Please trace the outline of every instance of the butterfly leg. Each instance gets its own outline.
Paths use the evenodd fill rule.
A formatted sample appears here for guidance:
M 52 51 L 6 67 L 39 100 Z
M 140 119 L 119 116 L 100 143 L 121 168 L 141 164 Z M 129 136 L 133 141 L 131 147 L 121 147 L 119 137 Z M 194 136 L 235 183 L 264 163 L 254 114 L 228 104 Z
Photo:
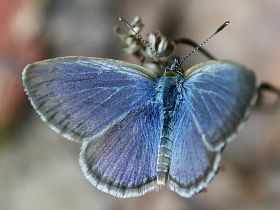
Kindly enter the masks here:
M 179 38 L 174 40 L 176 44 L 185 44 L 190 46 L 195 47 L 199 46 L 199 44 L 192 40 L 188 38 Z M 213 55 L 203 48 L 199 48 L 198 51 L 199 51 L 203 54 L 208 58 L 212 60 L 217 60 L 217 58 L 213 56 Z

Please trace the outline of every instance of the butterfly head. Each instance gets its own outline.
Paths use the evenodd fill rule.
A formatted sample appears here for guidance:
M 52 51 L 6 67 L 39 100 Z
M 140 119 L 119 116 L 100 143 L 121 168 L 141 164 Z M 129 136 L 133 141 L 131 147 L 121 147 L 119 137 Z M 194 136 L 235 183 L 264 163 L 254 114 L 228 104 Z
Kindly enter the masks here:
M 167 67 L 165 71 L 167 75 L 173 75 L 182 74 L 181 69 L 180 67 L 182 62 L 181 63 L 181 59 L 177 56 L 172 56 L 171 64 Z

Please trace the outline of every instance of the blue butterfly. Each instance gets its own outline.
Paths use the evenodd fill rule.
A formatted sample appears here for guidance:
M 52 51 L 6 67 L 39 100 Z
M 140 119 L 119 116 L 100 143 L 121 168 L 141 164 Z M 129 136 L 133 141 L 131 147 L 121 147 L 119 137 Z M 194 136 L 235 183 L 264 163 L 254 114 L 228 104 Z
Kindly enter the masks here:
M 228 20 L 212 35 L 185 57 L 183 61 L 174 56 L 169 66 L 156 52 L 134 29 L 126 20 L 120 18 L 153 53 L 166 67 L 164 71 L 152 71 L 143 67 L 116 60 L 84 57 L 64 57 L 34 63 L 26 67 L 23 72 L 23 81 L 25 90 L 34 108 L 48 125 L 67 139 L 82 143 L 80 158 L 80 164 L 83 172 L 88 180 L 100 190 L 119 197 L 133 197 L 142 195 L 147 192 L 167 188 L 184 197 L 190 197 L 206 188 L 217 172 L 223 148 L 232 138 L 242 123 L 248 116 L 250 109 L 255 103 L 258 94 L 258 86 L 254 73 L 241 65 L 227 60 L 215 61 L 199 64 L 185 71 L 180 67 L 182 63 L 186 59 L 216 34 L 229 24 Z
M 256 100 L 258 85 L 254 73 L 238 63 L 225 60 L 211 61 L 194 66 L 183 73 L 176 67 L 178 60 L 174 59 L 171 66 L 161 73 L 151 71 L 143 67 L 121 61 L 101 58 L 77 57 L 62 57 L 30 64 L 23 70 L 23 82 L 25 90 L 34 108 L 48 125 L 67 139 L 81 143 L 80 166 L 86 178 L 98 189 L 118 197 L 131 197 L 140 196 L 150 191 L 156 191 L 160 189 L 169 189 L 184 197 L 190 197 L 206 188 L 217 172 L 223 148 L 229 143 L 242 123 L 247 119 L 250 109 Z

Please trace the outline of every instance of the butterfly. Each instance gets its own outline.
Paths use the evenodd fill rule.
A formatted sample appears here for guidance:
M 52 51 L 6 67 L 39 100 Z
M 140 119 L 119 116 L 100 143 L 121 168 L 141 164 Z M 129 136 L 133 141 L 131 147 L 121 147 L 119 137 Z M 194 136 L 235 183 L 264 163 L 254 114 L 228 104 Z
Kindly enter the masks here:
M 157 51 L 150 46 L 125 19 L 119 19 L 134 32 L 136 37 L 144 43 L 165 67 L 164 71 L 151 69 L 117 60 L 89 57 L 63 57 L 37 62 L 26 66 L 22 75 L 24 88 L 33 106 L 44 122 L 67 139 L 81 143 L 80 164 L 82 171 L 87 179 L 100 190 L 118 197 L 133 197 L 140 196 L 150 191 L 156 191 L 162 189 L 169 189 L 184 197 L 189 197 L 205 189 L 218 171 L 222 150 L 232 139 L 236 132 L 247 118 L 251 108 L 256 101 L 259 87 L 254 73 L 240 64 L 226 60 L 213 60 L 196 65 L 185 71 L 181 65 L 187 58 L 230 23 L 227 21 L 221 26 L 212 35 L 185 57 L 182 61 L 177 57 L 173 57 L 170 63 L 165 62 L 160 56 Z M 140 20 L 136 18 L 138 25 Z
M 184 197 L 190 197 L 206 188 L 217 172 L 221 158 L 221 153 L 225 146 L 229 143 L 248 116 L 251 108 L 255 103 L 257 96 L 258 85 L 255 74 L 246 67 L 230 60 L 214 60 L 196 65 L 182 73 L 178 69 L 178 59 L 174 58 L 171 65 L 161 73 L 150 70 L 141 66 L 111 59 L 88 57 L 63 57 L 33 63 L 25 67 L 23 74 L 23 85 L 31 103 L 44 122 L 67 139 L 82 143 L 79 163 L 86 178 L 94 186 L 102 191 L 118 197 L 133 197 L 140 196 L 150 191 L 156 191 L 162 189 L 169 189 Z

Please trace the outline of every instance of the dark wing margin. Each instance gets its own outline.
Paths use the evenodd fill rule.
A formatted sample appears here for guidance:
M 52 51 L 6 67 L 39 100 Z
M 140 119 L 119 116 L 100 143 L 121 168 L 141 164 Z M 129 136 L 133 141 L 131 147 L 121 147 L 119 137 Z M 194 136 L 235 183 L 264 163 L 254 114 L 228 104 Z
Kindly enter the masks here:
M 25 90 L 33 106 L 43 120 L 54 130 L 70 140 L 81 142 L 93 137 L 110 125 L 115 123 L 120 118 L 131 110 L 143 105 L 154 98 L 156 93 L 154 80 L 158 77 L 150 71 L 140 66 L 130 64 L 125 62 L 114 60 L 97 58 L 79 57 L 62 57 L 34 63 L 25 67 L 22 77 Z

